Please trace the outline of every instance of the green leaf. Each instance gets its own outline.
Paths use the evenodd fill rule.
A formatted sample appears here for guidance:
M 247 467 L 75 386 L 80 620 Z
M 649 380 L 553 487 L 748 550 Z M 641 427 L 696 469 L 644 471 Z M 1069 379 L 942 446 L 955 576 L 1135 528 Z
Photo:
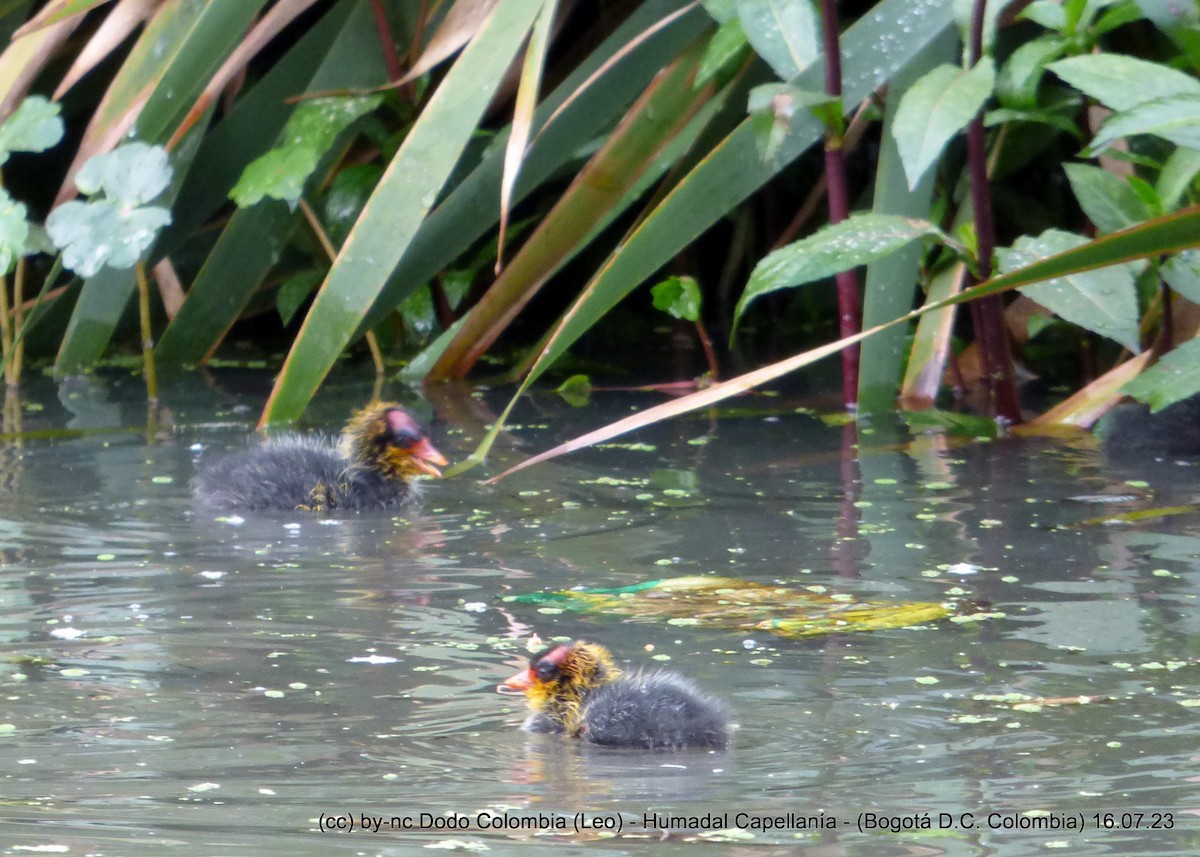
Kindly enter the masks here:
M 26 218 L 27 210 L 23 204 L 15 200 L 0 186 L 0 276 L 6 275 L 11 269 L 17 259 L 26 254 L 29 234 L 29 225 Z
M 132 267 L 151 246 L 159 230 L 170 222 L 170 214 L 165 208 L 145 207 L 127 210 L 110 201 L 70 201 L 56 208 L 47 219 L 46 226 L 50 238 L 63 254 L 63 266 L 84 277 L 91 277 L 103 267 L 122 269 Z
M 555 391 L 569 404 L 573 407 L 582 407 L 588 404 L 592 387 L 589 377 L 583 374 L 577 374 L 569 377 Z
M 1060 317 L 1119 343 L 1135 353 L 1139 351 L 1137 303 L 1133 269 L 1128 265 L 1115 265 L 1106 268 L 1055 277 L 1020 289 L 1024 294 Z M 1017 240 L 1011 248 L 999 248 L 996 253 L 998 268 L 1002 274 L 1010 274 L 1044 259 L 1090 244 L 1087 238 L 1051 228 L 1036 237 L 1025 236 Z
M 1050 0 L 1035 0 L 1018 16 L 1033 21 L 1050 30 L 1061 33 L 1065 29 L 1066 23 L 1065 13 L 1060 3 Z
M 811 0 L 741 0 L 737 4 L 737 12 L 747 39 L 756 52 L 770 65 L 781 80 L 790 81 L 811 64 L 819 54 L 820 22 Z
M 420 227 L 475 131 L 505 72 L 523 43 L 542 5 L 541 0 L 508 0 L 497 5 L 439 85 L 387 169 L 316 298 L 285 362 L 262 417 L 263 423 L 296 418 L 356 332 Z
M 1173 289 L 1181 295 L 1194 303 L 1200 304 L 1200 250 L 1185 250 L 1176 254 L 1162 264 L 1160 271 L 1162 278 Z
M 770 162 L 790 130 L 798 110 L 838 102 L 834 98 L 822 92 L 804 91 L 785 83 L 771 83 L 757 86 L 749 93 L 748 108 L 761 160 L 765 163 Z M 837 113 L 840 120 L 840 108 Z
M 106 199 L 122 207 L 138 206 L 157 198 L 170 184 L 172 173 L 166 150 L 161 146 L 153 146 L 139 142 L 125 144 L 109 152 L 94 156 L 79 170 L 74 183 L 83 194 L 90 196 L 103 192 Z
M 1178 145 L 1200 150 L 1200 94 L 1189 94 L 1172 96 L 1142 103 L 1112 115 L 1103 124 L 1088 148 L 1089 153 L 1099 152 L 1116 139 L 1142 134 L 1150 134 L 1160 137 Z
M 781 248 L 767 255 L 756 266 L 735 311 L 734 320 L 735 327 L 749 302 L 765 293 L 816 281 L 882 258 L 927 235 L 941 235 L 940 230 L 926 221 L 885 214 L 858 213 L 837 224 L 824 227 L 811 236 Z
M 382 96 L 372 95 L 348 98 L 321 98 L 303 102 L 289 119 L 282 133 L 283 143 L 249 164 L 229 195 L 241 207 L 249 207 L 267 196 L 294 204 L 300 197 L 306 183 L 324 155 L 334 144 L 342 132 L 358 119 L 377 108 L 382 101 Z
M 1193 339 L 1179 345 L 1163 356 L 1157 363 L 1140 373 L 1137 378 L 1121 387 L 1122 392 L 1150 405 L 1152 411 L 1156 412 L 1200 392 L 1200 340 Z
M 64 128 L 63 122 L 59 115 L 61 107 L 41 96 L 30 96 L 24 100 L 0 126 L 0 164 L 5 163 L 13 151 L 40 152 L 55 146 L 62 139 Z
M 283 325 L 288 325 L 299 308 L 323 279 L 324 273 L 320 271 L 310 269 L 298 272 L 286 278 L 280 286 L 276 296 L 276 307 Z
M 1099 167 L 1078 163 L 1067 163 L 1064 168 L 1073 191 L 1083 211 L 1099 230 L 1106 233 L 1113 232 L 1149 218 L 1151 213 L 1138 195 L 1126 181 Z
M 1119 111 L 1127 110 L 1145 102 L 1182 94 L 1200 95 L 1200 82 L 1184 73 L 1160 64 L 1112 53 L 1100 53 L 1066 58 L 1050 64 L 1048 68 L 1068 84 L 1110 108 Z
M 910 188 L 914 188 L 926 171 L 939 157 L 950 140 L 961 131 L 982 108 L 993 91 L 995 79 L 994 66 L 990 57 L 986 57 L 968 72 L 949 64 L 937 67 L 916 82 L 902 97 L 893 129 Z
M 735 16 L 721 24 L 710 40 L 703 55 L 693 83 L 693 87 L 700 88 L 718 76 L 727 65 L 732 65 L 748 46 L 748 42 L 740 20 Z
M 1169 211 L 1177 207 L 1184 198 L 1200 170 L 1200 150 L 1181 148 L 1176 149 L 1166 160 L 1160 173 L 1155 189 L 1164 210 Z
M 1028 109 L 1036 107 L 1039 86 L 1049 63 L 1063 54 L 1067 45 L 1063 39 L 1054 35 L 1045 35 L 1019 46 L 1001 68 L 996 81 L 996 93 L 1000 101 L 1005 107 Z
M 666 312 L 675 318 L 695 322 L 700 318 L 701 294 L 696 279 L 684 275 L 683 277 L 672 277 L 651 287 L 653 304 L 656 309 Z
M 338 245 L 344 241 L 383 174 L 383 169 L 376 164 L 354 164 L 339 171 L 331 183 L 325 199 L 323 223 L 331 238 Z

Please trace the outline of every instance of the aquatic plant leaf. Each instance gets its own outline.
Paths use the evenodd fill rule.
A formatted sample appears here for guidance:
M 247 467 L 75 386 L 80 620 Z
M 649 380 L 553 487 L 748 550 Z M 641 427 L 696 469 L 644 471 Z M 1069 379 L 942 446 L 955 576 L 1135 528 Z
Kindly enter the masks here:
M 169 186 L 172 175 L 167 153 L 163 147 L 133 141 L 109 152 L 97 155 L 88 161 L 76 174 L 75 184 L 83 194 L 91 196 L 103 191 L 106 199 L 121 207 L 139 206 L 156 198 Z
M 153 243 L 159 229 L 170 222 L 170 212 L 164 208 L 145 207 L 126 210 L 112 202 L 100 200 L 88 202 L 72 201 L 57 207 L 46 220 L 46 229 L 51 239 L 63 254 L 63 266 L 84 277 L 91 277 L 105 266 L 120 269 L 132 267 Z
M 808 108 L 828 125 L 836 126 L 841 121 L 841 106 L 840 101 L 820 91 L 808 91 L 783 83 L 771 83 L 757 86 L 750 92 L 747 106 L 760 158 L 764 164 L 772 161 L 789 132 L 798 111 Z M 832 122 L 828 121 L 829 117 L 818 112 L 820 108 L 832 110 L 835 116 Z
M 763 630 L 789 638 L 905 627 L 924 624 L 954 615 L 955 605 L 930 602 L 901 603 L 857 602 L 847 597 L 812 592 L 792 587 L 761 584 L 734 578 L 693 576 L 648 581 L 624 587 L 552 591 L 505 597 L 506 602 L 553 606 L 562 609 L 621 616 L 632 622 L 666 622 L 670 624 L 693 624 L 735 630 Z
M 298 201 L 310 176 L 317 167 L 322 157 L 352 123 L 378 107 L 382 100 L 380 94 L 356 97 L 312 99 L 301 104 L 289 119 L 281 135 L 283 142 L 250 163 L 228 195 L 241 207 L 249 207 L 267 197 L 294 203 Z
M 856 213 L 840 223 L 824 227 L 808 237 L 772 252 L 757 263 L 733 316 L 735 327 L 750 301 L 768 292 L 813 282 L 882 258 L 927 235 L 941 235 L 941 230 L 927 221 L 886 214 Z
M 748 43 L 745 32 L 738 17 L 731 17 L 723 22 L 710 39 L 698 67 L 693 85 L 698 89 L 721 74 L 724 69 L 737 63 L 742 54 L 748 47 Z
M 30 96 L 22 101 L 15 111 L 0 126 L 0 164 L 5 163 L 13 151 L 40 152 L 56 145 L 62 139 L 64 128 L 59 105 L 41 96 Z
M 42 29 L 63 21 L 74 16 L 80 16 L 91 9 L 111 1 L 109 0 L 54 0 L 41 9 L 36 16 L 16 30 L 13 35 L 13 41 L 37 30 Z
M 1087 149 L 1089 154 L 1101 151 L 1116 140 L 1125 137 L 1147 134 L 1159 137 L 1181 146 L 1200 150 L 1200 94 L 1189 94 L 1172 96 L 1142 103 L 1114 115 L 1105 121 Z
M 790 81 L 811 64 L 819 54 L 820 32 L 820 21 L 811 0 L 741 0 L 736 5 L 737 15 L 747 40 L 754 49 L 772 68 L 781 80 Z
M 654 308 L 669 314 L 675 318 L 695 322 L 700 318 L 701 293 L 697 282 L 692 276 L 670 278 L 653 286 L 651 290 Z
M 935 68 L 910 87 L 901 100 L 893 127 L 893 131 L 910 187 L 914 188 L 930 166 L 936 162 L 947 145 L 978 113 L 991 95 L 995 85 L 995 69 L 991 58 L 985 57 L 970 70 L 948 64 Z
M 906 411 L 901 413 L 901 418 L 915 431 L 933 428 L 941 429 L 948 434 L 979 438 L 996 438 L 999 434 L 999 428 L 995 420 L 985 416 L 947 411 L 935 408 L 929 408 L 916 411 Z
M 1192 339 L 1176 347 L 1162 357 L 1157 363 L 1145 370 L 1135 379 L 1122 387 L 1122 392 L 1150 405 L 1152 411 L 1156 412 L 1200 392 L 1200 339 Z
M 1079 204 L 1092 223 L 1102 232 L 1114 232 L 1147 219 L 1151 214 L 1147 206 L 1127 182 L 1110 172 L 1092 165 L 1079 163 L 1067 163 L 1063 167 Z
M 290 323 L 296 312 L 321 281 L 324 273 L 314 270 L 304 270 L 290 276 L 281 284 L 276 297 L 276 307 L 282 324 L 286 326 Z
M 7 274 L 11 269 L 17 259 L 26 254 L 29 235 L 29 227 L 26 207 L 12 198 L 4 189 L 0 187 L 0 276 Z
M 1053 35 L 1046 35 L 1027 42 L 1016 49 L 1000 69 L 996 81 L 996 94 L 1001 104 L 1008 108 L 1034 109 L 1038 102 L 1038 92 L 1048 64 L 1063 54 L 1068 46 L 1066 40 Z M 1062 8 L 1054 5 L 1057 10 Z
M 474 38 L 447 73 L 401 145 L 330 270 L 294 342 L 261 417 L 262 424 L 293 419 L 299 415 L 361 325 L 428 214 L 470 140 L 512 60 L 521 47 L 541 8 L 541 0 L 511 0 L 497 4 Z
M 1133 269 L 1128 265 L 1115 265 L 1098 270 L 1075 273 L 1022 287 L 1020 291 L 1061 318 L 1116 341 L 1136 354 L 1140 349 L 1136 293 Z M 1088 238 L 1051 228 L 1038 236 L 1025 236 L 1017 240 L 1011 248 L 997 248 L 996 257 L 1000 274 L 1007 274 L 1028 266 L 1035 262 L 1088 244 Z
M 569 377 L 555 390 L 565 401 L 573 407 L 582 407 L 588 404 L 592 388 L 590 378 L 583 374 L 577 374 Z
M 1160 64 L 1112 53 L 1105 52 L 1067 58 L 1050 63 L 1048 68 L 1068 84 L 1113 110 L 1124 111 L 1146 102 L 1177 95 L 1200 95 L 1200 81 L 1184 73 Z
M 882 331 L 954 305 L 1049 279 L 1192 248 L 1200 231 L 1200 206 L 1193 206 L 1103 237 L 992 279 L 966 290 L 938 299 L 932 299 L 919 309 L 853 335 L 825 344 L 668 402 L 654 406 L 565 442 L 532 457 L 487 480 L 490 484 L 533 465 L 622 435 L 628 432 L 717 403 L 815 363 Z

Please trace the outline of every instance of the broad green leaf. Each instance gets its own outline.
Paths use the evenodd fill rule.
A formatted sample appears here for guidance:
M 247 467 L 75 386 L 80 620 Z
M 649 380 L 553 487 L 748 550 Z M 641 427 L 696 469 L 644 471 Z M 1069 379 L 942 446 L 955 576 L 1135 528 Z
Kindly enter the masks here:
M 651 287 L 652 297 L 654 307 L 678 319 L 694 322 L 700 318 L 701 296 L 698 284 L 693 277 L 677 276 L 668 279 Z
M 1168 259 L 1160 268 L 1160 272 L 1163 279 L 1169 286 L 1181 295 L 1194 303 L 1200 304 L 1200 250 L 1184 250 Z
M 900 156 L 905 168 L 910 188 L 914 187 L 931 165 L 935 163 L 950 140 L 960 132 L 982 108 L 993 91 L 995 79 L 994 66 L 990 57 L 986 57 L 968 71 L 949 64 L 937 67 L 912 86 L 902 97 L 893 128 Z
M 929 219 L 934 182 L 932 171 L 913 189 L 909 188 L 892 131 L 901 95 L 917 80 L 940 63 L 954 59 L 960 52 L 956 35 L 949 30 L 900 71 L 889 84 L 873 197 L 874 213 Z M 900 316 L 912 309 L 920 284 L 921 245 L 915 243 L 868 265 L 864 282 L 863 305 L 863 327 L 870 328 Z M 892 413 L 897 400 L 900 382 L 905 366 L 906 330 L 896 327 L 864 342 L 861 351 L 858 399 L 860 411 L 864 413 Z
M 1184 198 L 1200 171 L 1200 150 L 1179 147 L 1169 156 L 1164 164 L 1155 187 L 1156 193 L 1164 210 L 1169 211 L 1177 207 Z
M 589 377 L 583 374 L 577 374 L 569 377 L 555 390 L 565 401 L 573 407 L 584 407 L 589 403 L 592 386 Z
M 1116 341 L 1134 353 L 1139 351 L 1137 302 L 1133 270 L 1127 265 L 1115 265 L 1098 270 L 1082 272 L 1046 280 L 1020 289 L 1023 293 L 1061 318 Z M 1001 274 L 1009 274 L 1030 266 L 1035 262 L 1090 244 L 1086 238 L 1052 228 L 1035 237 L 1022 237 L 1010 248 L 1000 248 L 995 252 Z
M 476 128 L 514 56 L 521 47 L 541 7 L 541 0 L 511 0 L 497 5 L 439 85 L 393 159 L 346 242 L 310 310 L 288 356 L 262 417 L 264 423 L 296 418 L 361 324 L 432 206 Z
M 344 98 L 321 98 L 303 102 L 290 117 L 282 133 L 282 143 L 249 164 L 229 195 L 241 207 L 249 207 L 267 196 L 294 204 L 298 201 L 309 178 L 326 152 L 332 147 L 342 132 L 358 119 L 377 108 L 382 101 L 381 95 Z
M 1046 125 L 1077 139 L 1081 137 L 1077 122 L 1062 113 L 1057 111 L 1036 109 L 1014 109 L 1002 108 L 988 111 L 985 115 L 985 127 L 991 128 L 1012 123 L 1028 123 Z
M 1200 392 L 1200 339 L 1193 339 L 1179 345 L 1163 356 L 1157 363 L 1141 372 L 1138 377 L 1121 388 L 1122 392 L 1150 405 L 1152 411 L 1156 412 Z
M 151 246 L 159 230 L 170 221 L 170 214 L 165 208 L 145 207 L 127 210 L 115 203 L 106 201 L 71 201 L 56 208 L 47 219 L 46 227 L 52 241 L 63 252 L 63 266 L 85 278 L 95 275 L 103 266 L 118 269 L 131 268 Z
M 1098 53 L 1066 58 L 1052 63 L 1047 67 L 1068 84 L 1113 110 L 1124 111 L 1146 102 L 1177 95 L 1200 95 L 1200 81 L 1184 73 L 1160 64 L 1112 53 Z
M 1033 21 L 1050 30 L 1061 33 L 1066 28 L 1066 18 L 1061 3 L 1050 0 L 1036 0 L 1021 12 L 1020 17 Z
M 76 173 L 75 184 L 84 195 L 91 196 L 103 192 L 105 198 L 121 207 L 134 207 L 156 199 L 170 184 L 172 173 L 166 149 L 134 141 L 92 158 Z
M 781 80 L 790 81 L 811 64 L 818 56 L 821 37 L 820 22 L 811 0 L 739 0 L 736 10 L 746 38 L 754 49 L 772 68 Z
M 761 160 L 766 163 L 772 160 L 788 133 L 798 112 L 810 108 L 829 105 L 836 111 L 840 120 L 841 108 L 836 99 L 822 92 L 814 91 L 803 91 L 787 83 L 761 84 L 750 91 L 748 102 L 748 110 L 755 133 Z
M 283 325 L 288 326 L 298 309 L 323 279 L 323 272 L 312 270 L 304 270 L 291 275 L 281 284 L 276 296 L 276 307 Z
M 383 168 L 375 164 L 354 164 L 339 170 L 333 179 L 325 198 L 323 224 L 336 245 L 340 245 L 348 235 L 383 174 Z
M 694 86 L 700 88 L 715 78 L 728 66 L 732 65 L 741 55 L 748 45 L 745 33 L 738 17 L 733 17 L 721 24 L 710 39 L 696 74 Z
M 793 243 L 770 253 L 757 264 L 733 315 L 735 327 L 751 300 L 769 292 L 813 282 L 882 258 L 927 235 L 940 235 L 940 230 L 926 221 L 885 214 L 857 213 L 838 224 L 826 226 L 807 238 Z
M 10 153 L 15 151 L 32 152 L 41 152 L 56 145 L 63 136 L 64 126 L 60 114 L 60 106 L 41 96 L 30 96 L 22 101 L 15 111 L 0 125 L 0 164 L 6 163 Z
M 0 278 L 10 271 L 16 260 L 27 253 L 27 245 L 29 234 L 29 225 L 26 218 L 27 212 L 24 205 L 15 200 L 0 186 Z
M 668 402 L 644 410 L 540 453 L 487 481 L 494 482 L 515 472 L 566 453 L 600 443 L 663 420 L 707 407 L 813 364 L 882 331 L 947 307 L 1058 277 L 1065 277 L 1139 259 L 1177 252 L 1194 246 L 1200 233 L 1200 205 L 1154 219 L 1114 234 L 1103 237 L 992 279 L 952 296 L 927 303 L 919 309 L 854 335 L 823 345 Z
M 1127 182 L 1108 171 L 1095 166 L 1079 163 L 1067 163 L 1064 168 L 1076 198 L 1084 212 L 1095 226 L 1102 232 L 1114 232 L 1149 218 L 1151 213 L 1138 195 Z
M 1067 46 L 1065 40 L 1053 35 L 1046 35 L 1023 44 L 1015 50 L 1001 68 L 996 81 L 996 95 L 1004 107 L 1027 109 L 1035 107 L 1038 101 L 1038 90 L 1048 64 L 1063 54 Z
M 1142 103 L 1113 115 L 1107 119 L 1087 149 L 1092 153 L 1100 151 L 1117 139 L 1142 134 L 1150 134 L 1160 137 L 1178 145 L 1200 150 L 1200 94 L 1172 96 Z

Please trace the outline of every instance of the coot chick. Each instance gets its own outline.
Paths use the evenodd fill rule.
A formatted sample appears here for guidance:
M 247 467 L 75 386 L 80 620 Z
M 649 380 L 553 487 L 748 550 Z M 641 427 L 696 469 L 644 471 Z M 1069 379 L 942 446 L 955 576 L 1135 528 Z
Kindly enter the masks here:
M 503 693 L 524 692 L 531 714 L 522 729 L 539 733 L 559 733 L 599 745 L 659 750 L 724 749 L 731 743 L 727 711 L 721 703 L 698 690 L 690 681 L 672 672 L 654 671 L 625 674 L 615 666 L 608 650 L 597 644 L 578 641 L 552 647 L 531 659 L 530 666 L 505 681 L 497 690 Z
M 256 511 L 279 510 L 329 511 L 375 509 L 401 506 L 416 496 L 412 479 L 418 475 L 441 476 L 437 466 L 449 463 L 433 445 L 425 431 L 410 411 L 393 403 L 375 403 L 355 413 L 348 422 L 339 445 L 324 437 L 288 436 L 221 457 L 205 467 L 193 481 L 194 496 L 202 503 L 215 509 Z
M 1105 453 L 1112 458 L 1155 455 L 1172 457 L 1200 455 L 1200 396 L 1193 396 L 1152 414 L 1147 405 L 1137 402 L 1122 404 L 1103 419 L 1097 428 Z

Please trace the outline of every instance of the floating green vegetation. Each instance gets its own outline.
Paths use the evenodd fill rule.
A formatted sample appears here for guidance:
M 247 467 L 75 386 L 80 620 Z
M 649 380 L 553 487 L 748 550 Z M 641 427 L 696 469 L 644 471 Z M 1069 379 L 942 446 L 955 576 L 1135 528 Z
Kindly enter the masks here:
M 638 622 L 665 621 L 669 625 L 687 624 L 739 630 L 763 630 L 789 639 L 836 633 L 870 631 L 919 626 L 956 615 L 959 607 L 953 603 L 923 602 L 902 603 L 859 601 L 848 595 L 833 595 L 785 586 L 767 585 L 733 578 L 690 576 L 649 581 L 624 587 L 553 591 L 504 597 L 507 602 L 538 605 L 540 613 L 550 609 L 623 616 Z

